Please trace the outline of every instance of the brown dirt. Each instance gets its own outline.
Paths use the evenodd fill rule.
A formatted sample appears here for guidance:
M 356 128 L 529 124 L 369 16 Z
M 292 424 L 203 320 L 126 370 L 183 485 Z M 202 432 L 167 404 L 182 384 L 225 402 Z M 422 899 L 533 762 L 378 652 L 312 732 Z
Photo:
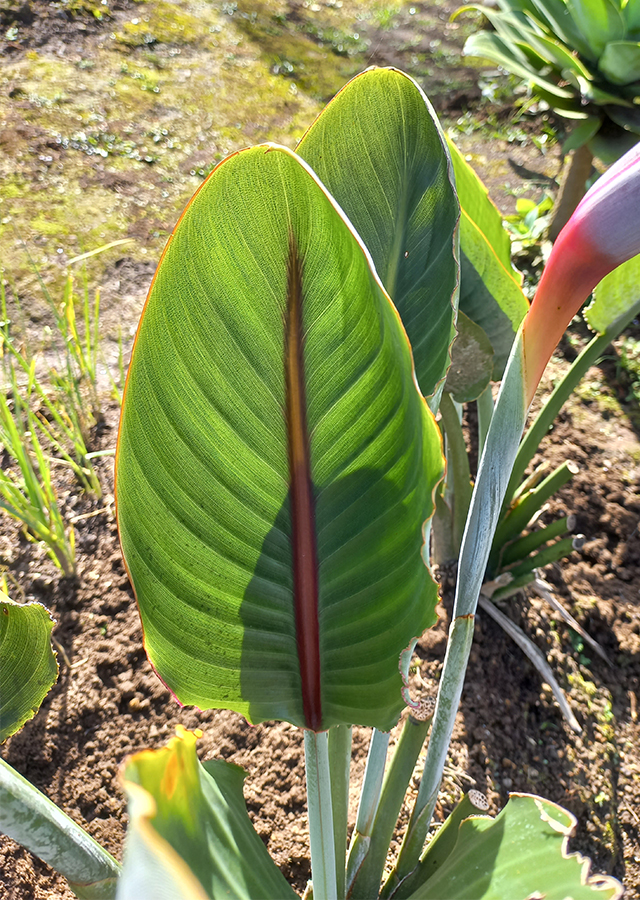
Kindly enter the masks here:
M 583 553 L 545 571 L 561 599 L 610 656 L 611 666 L 587 652 L 542 601 L 521 596 L 507 605 L 508 612 L 547 655 L 584 729 L 579 737 L 570 731 L 538 674 L 495 623 L 480 614 L 469 670 L 437 816 L 442 819 L 462 789 L 474 786 L 487 794 L 494 814 L 506 800 L 509 790 L 537 792 L 564 805 L 579 817 L 579 831 L 572 846 L 591 856 L 597 868 L 623 878 L 630 897 L 638 895 L 640 761 L 635 699 L 640 685 L 640 627 L 637 616 L 640 567 L 639 442 L 621 415 L 606 421 L 598 410 L 578 401 L 562 417 L 547 440 L 545 455 L 554 463 L 572 457 L 582 470 L 550 505 L 547 517 L 573 509 L 588 540 Z M 309 874 L 301 733 L 287 724 L 251 726 L 234 713 L 179 708 L 153 673 L 143 651 L 138 617 L 119 551 L 111 504 L 112 480 L 111 462 L 102 466 L 106 500 L 92 502 L 70 490 L 65 501 L 69 514 L 99 513 L 78 521 L 78 581 L 61 580 L 48 559 L 13 528 L 4 528 L 2 550 L 16 598 L 42 601 L 52 610 L 58 624 L 54 634 L 63 649 L 60 678 L 36 717 L 3 747 L 3 756 L 111 851 L 120 856 L 126 820 L 125 804 L 116 773 L 127 753 L 164 744 L 177 722 L 204 730 L 199 754 L 231 760 L 247 768 L 246 799 L 258 830 L 278 864 L 301 892 Z M 9 900 L 40 900 L 72 897 L 59 878 L 5 837 L 0 845 L 0 877 Z M 444 654 L 452 576 L 442 573 L 444 600 L 439 624 L 419 642 L 420 674 L 428 693 L 435 693 Z M 358 728 L 354 744 L 354 782 L 361 778 L 367 734 Z M 98 440 L 102 447 L 114 445 L 116 411 L 111 409 Z
M 628 897 L 640 896 L 640 738 L 636 709 L 640 675 L 640 626 L 637 613 L 640 567 L 640 444 L 627 416 L 600 406 L 596 399 L 573 402 L 545 442 L 544 453 L 554 462 L 573 457 L 582 469 L 547 509 L 549 520 L 561 510 L 574 511 L 587 541 L 583 553 L 545 572 L 568 609 L 609 654 L 611 666 L 587 652 L 544 602 L 521 595 L 507 604 L 506 611 L 546 653 L 584 729 L 579 737 L 569 730 L 536 671 L 494 622 L 479 614 L 466 685 L 437 814 L 441 821 L 463 789 L 474 786 L 486 792 L 495 814 L 511 790 L 538 792 L 575 812 L 580 824 L 573 847 L 591 856 L 596 868 L 624 880 Z M 55 614 L 61 676 L 36 717 L 1 749 L 4 757 L 118 857 L 126 822 L 125 801 L 116 776 L 125 756 L 142 748 L 162 746 L 178 723 L 203 729 L 199 754 L 231 760 L 247 768 L 246 798 L 257 829 L 286 876 L 302 892 L 309 874 L 301 733 L 284 723 L 251 727 L 236 714 L 179 707 L 153 673 L 143 651 L 139 620 L 119 551 L 112 505 L 112 462 L 100 464 L 106 498 L 98 502 L 79 495 L 73 484 L 61 482 L 58 490 L 69 515 L 97 514 L 77 521 L 78 579 L 63 580 L 40 549 L 28 543 L 12 523 L 1 522 L 0 562 L 6 567 L 14 599 L 42 601 Z M 503 133 L 493 139 L 466 127 L 465 110 L 479 101 L 478 81 L 458 59 L 460 36 L 446 23 L 455 3 L 405 8 L 389 30 L 369 28 L 370 63 L 393 64 L 414 72 L 452 123 L 458 123 L 461 143 L 505 211 L 513 209 L 513 196 L 504 194 L 506 171 L 513 192 L 539 194 L 559 169 L 557 148 L 539 153 L 526 139 L 540 123 L 522 123 L 516 140 Z M 70 14 L 58 4 L 37 3 L 32 21 L 19 3 L 20 40 L 2 48 L 7 55 L 81 41 L 84 56 L 92 36 L 110 25 Z M 9 839 L 0 837 L 0 894 L 10 900 L 64 900 L 72 896 L 60 878 Z M 107 271 L 102 288 L 107 321 L 133 327 L 142 302 L 141 282 L 147 281 L 153 267 L 124 258 Z M 452 586 L 451 574 L 443 571 L 441 621 L 419 644 L 421 690 L 435 693 L 444 655 Z M 96 447 L 114 447 L 118 412 L 111 407 L 95 442 Z M 354 739 L 353 783 L 362 776 L 367 737 L 359 728 Z M 433 40 L 453 61 L 446 77 L 428 68 Z M 4 12 L 1 25 L 5 31 L 18 15 Z M 600 384 L 607 381 L 601 370 L 588 376 Z M 124 173 L 121 191 L 134 190 Z

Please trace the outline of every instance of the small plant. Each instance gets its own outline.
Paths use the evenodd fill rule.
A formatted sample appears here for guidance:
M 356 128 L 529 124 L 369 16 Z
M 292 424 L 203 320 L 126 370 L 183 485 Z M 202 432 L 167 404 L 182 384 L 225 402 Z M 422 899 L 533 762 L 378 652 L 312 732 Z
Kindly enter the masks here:
M 640 5 L 634 0 L 592 0 L 588 3 L 574 3 L 569 0 L 499 0 L 498 8 L 470 5 L 462 7 L 455 15 L 473 10 L 482 12 L 496 31 L 481 30 L 469 37 L 464 48 L 464 54 L 490 60 L 528 83 L 536 97 L 546 101 L 556 113 L 568 119 L 574 126 L 564 146 L 565 152 L 577 151 L 566 175 L 554 218 L 552 238 L 556 237 L 584 193 L 594 155 L 608 163 L 613 162 L 637 142 L 640 134 L 640 115 L 638 111 L 640 71 Z
M 27 536 L 44 544 L 50 557 L 68 578 L 75 574 L 75 537 L 72 525 L 67 526 L 60 510 L 53 481 L 52 460 L 46 453 L 39 439 L 42 425 L 30 408 L 28 402 L 23 401 L 14 377 L 11 401 L 0 392 L 0 445 L 14 464 L 15 468 L 3 468 L 0 472 L 0 509 L 24 525 Z M 75 465 L 68 456 L 66 461 Z
M 550 222 L 550 213 L 553 207 L 553 199 L 546 193 L 543 198 L 537 204 L 533 199 L 521 198 L 516 199 L 516 214 L 505 216 L 505 224 L 512 237 L 512 253 L 517 256 L 521 254 L 528 255 L 531 251 L 539 248 Z
M 600 277 L 640 249 L 634 209 L 640 193 L 640 154 L 612 171 L 551 257 L 533 304 L 516 336 L 488 431 L 461 547 L 457 596 L 437 701 L 410 697 L 407 677 L 416 640 L 434 618 L 437 591 L 428 564 L 428 537 L 445 461 L 435 416 L 449 363 L 458 280 L 458 207 L 446 143 L 426 98 L 410 78 L 390 69 L 366 71 L 339 93 L 304 137 L 296 153 L 271 143 L 235 154 L 218 165 L 194 197 L 166 247 L 139 329 L 124 400 L 117 459 L 118 520 L 123 549 L 143 621 L 147 652 L 159 676 L 183 703 L 235 710 L 254 722 L 280 718 L 302 728 L 305 749 L 313 890 L 315 900 L 525 897 L 619 898 L 622 889 L 614 879 L 589 877 L 583 862 L 565 851 L 576 820 L 542 797 L 514 794 L 496 818 L 487 817 L 484 797 L 470 791 L 426 845 L 471 647 L 476 609 L 495 531 L 531 398 L 554 346 L 579 305 Z M 242 793 L 242 770 L 219 760 L 197 762 L 196 735 L 181 729 L 167 747 L 134 755 L 124 769 L 131 819 L 122 873 L 66 821 L 56 825 L 52 806 L 4 765 L 0 766 L 0 827 L 65 873 L 81 897 L 150 898 L 295 898 L 249 821 Z M 373 727 L 356 826 L 346 850 L 352 724 Z M 427 734 L 427 760 L 402 847 L 387 879 L 382 877 L 396 821 Z M 487 247 L 467 211 L 467 275 Z M 386 766 L 389 733 L 406 705 L 409 710 L 391 760 Z M 62 864 L 51 834 L 63 835 L 66 854 Z M 466 348 L 478 337 L 468 317 Z

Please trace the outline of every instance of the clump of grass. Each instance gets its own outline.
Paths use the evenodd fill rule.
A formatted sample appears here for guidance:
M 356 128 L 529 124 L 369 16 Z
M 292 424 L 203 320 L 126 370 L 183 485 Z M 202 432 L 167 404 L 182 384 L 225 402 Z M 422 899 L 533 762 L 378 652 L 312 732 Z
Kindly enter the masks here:
M 75 574 L 75 538 L 72 523 L 66 524 L 58 503 L 53 474 L 55 467 L 64 466 L 72 472 L 82 490 L 97 497 L 101 496 L 101 484 L 92 460 L 105 452 L 89 452 L 91 431 L 102 417 L 97 384 L 100 336 L 99 331 L 100 294 L 96 291 L 92 302 L 85 271 L 84 289 L 80 298 L 76 296 L 71 266 L 114 246 L 110 244 L 70 261 L 61 302 L 55 303 L 35 265 L 34 270 L 46 301 L 52 312 L 59 349 L 59 365 L 50 368 L 45 381 L 37 374 L 36 359 L 25 342 L 19 343 L 12 334 L 4 280 L 0 279 L 0 356 L 5 383 L 0 393 L 0 446 L 13 464 L 0 472 L 0 509 L 22 523 L 28 538 L 44 543 L 50 557 L 67 577 Z
M 0 444 L 14 463 L 17 473 L 7 467 L 0 470 L 0 509 L 23 524 L 28 536 L 45 544 L 49 555 L 66 577 L 75 575 L 75 537 L 72 525 L 66 526 L 60 510 L 53 481 L 52 460 L 45 452 L 38 435 L 38 421 L 28 404 L 22 401 L 15 379 L 12 400 L 0 393 Z

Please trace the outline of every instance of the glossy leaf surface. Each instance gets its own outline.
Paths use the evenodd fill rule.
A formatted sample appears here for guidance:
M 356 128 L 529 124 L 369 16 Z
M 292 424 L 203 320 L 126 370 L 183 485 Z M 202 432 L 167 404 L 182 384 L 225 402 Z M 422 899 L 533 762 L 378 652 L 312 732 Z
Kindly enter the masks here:
M 26 721 L 33 717 L 58 675 L 58 666 L 51 644 L 51 633 L 54 622 L 46 609 L 39 603 L 17 604 L 0 591 L 0 743 L 19 730 Z
M 572 105 L 575 103 L 573 92 L 566 88 L 561 87 L 536 71 L 529 63 L 521 60 L 510 43 L 496 34 L 481 31 L 470 36 L 467 40 L 464 47 L 464 55 L 482 57 L 490 60 L 528 81 L 532 82 L 550 97 L 555 106 L 563 101 Z
M 619 6 L 611 0 L 566 0 L 566 4 L 576 25 L 587 41 L 593 53 L 596 58 L 600 56 L 608 42 L 621 40 L 624 36 L 625 30 L 625 25 Z
M 117 900 L 217 900 L 224 897 L 239 900 L 294 900 L 296 896 L 271 858 L 249 819 L 243 795 L 244 770 L 223 760 L 198 761 L 195 750 L 197 735 L 178 726 L 177 734 L 164 748 L 140 752 L 129 758 L 124 771 L 124 785 L 128 795 L 131 824 L 128 831 L 123 873 L 118 887 Z
M 21 844 L 65 877 L 80 900 L 114 900 L 120 867 L 116 860 L 88 834 L 42 793 L 0 758 L 0 833 L 4 834 Z
M 575 830 L 576 820 L 571 814 L 552 802 L 530 795 L 512 794 L 506 806 L 496 817 L 473 816 L 463 821 L 459 828 L 457 842 L 446 860 L 427 881 L 410 895 L 411 900 L 462 900 L 502 900 L 506 898 L 543 896 L 548 900 L 598 900 L 613 900 L 622 896 L 622 886 L 612 877 L 589 877 L 589 861 L 576 853 L 568 854 L 568 840 Z
M 311 171 L 290 151 L 267 144 L 232 156 L 218 166 L 189 205 L 165 251 L 140 325 L 126 389 L 117 457 L 118 518 L 123 549 L 142 615 L 147 652 L 161 677 L 185 704 L 234 709 L 252 720 L 283 719 L 318 730 L 340 722 L 391 727 L 402 708 L 398 653 L 435 620 L 436 589 L 421 558 L 422 525 L 432 512 L 432 493 L 443 469 L 439 432 L 415 385 L 408 339 L 360 241 Z
M 445 140 L 434 112 L 424 93 L 412 79 L 395 69 L 376 68 L 356 76 L 326 107 L 298 145 L 297 152 L 312 168 L 348 216 L 372 256 L 376 270 L 400 314 L 412 346 L 418 382 L 425 397 L 433 394 L 448 362 L 448 350 L 452 337 L 459 269 L 454 256 L 454 232 L 459 214 L 450 172 Z

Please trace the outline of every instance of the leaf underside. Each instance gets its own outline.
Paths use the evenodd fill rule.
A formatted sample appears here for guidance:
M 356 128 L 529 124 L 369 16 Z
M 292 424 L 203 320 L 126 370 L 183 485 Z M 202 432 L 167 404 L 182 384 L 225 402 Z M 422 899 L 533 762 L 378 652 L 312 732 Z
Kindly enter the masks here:
M 230 157 L 215 170 L 191 202 L 164 252 L 140 326 L 127 385 L 117 456 L 118 518 L 124 554 L 141 612 L 147 651 L 160 676 L 183 703 L 236 710 L 251 720 L 282 719 L 317 730 L 341 722 L 391 727 L 401 708 L 398 659 L 401 649 L 435 620 L 436 589 L 420 556 L 423 523 L 432 513 L 432 492 L 441 475 L 442 457 L 437 427 L 414 383 L 410 349 L 396 311 L 384 291 L 357 236 L 308 168 L 287 149 L 266 145 Z
M 54 624 L 48 611 L 39 603 L 18 604 L 10 600 L 4 593 L 0 592 L 0 743 L 16 732 L 36 713 L 49 690 L 57 679 L 58 666 L 51 644 L 51 632 Z
M 511 241 L 502 224 L 502 217 L 488 196 L 487 190 L 455 145 L 449 140 L 449 146 L 461 207 L 460 238 L 461 263 L 460 310 L 484 331 L 492 345 L 494 356 L 492 380 L 501 379 L 517 330 L 528 309 L 528 303 L 522 291 L 511 262 Z

